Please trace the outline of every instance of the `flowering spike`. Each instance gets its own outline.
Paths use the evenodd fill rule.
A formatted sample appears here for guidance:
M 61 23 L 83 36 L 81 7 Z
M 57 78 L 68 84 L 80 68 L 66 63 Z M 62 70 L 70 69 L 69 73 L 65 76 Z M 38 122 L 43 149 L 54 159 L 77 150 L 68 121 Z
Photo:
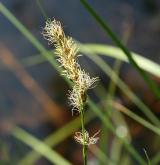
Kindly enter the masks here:
M 75 110 L 79 112 L 80 112 L 81 116 L 82 132 L 76 132 L 74 137 L 76 141 L 83 145 L 83 158 L 85 163 L 83 164 L 86 164 L 86 157 L 87 153 L 85 148 L 89 145 L 94 144 L 98 141 L 98 137 L 95 136 L 99 133 L 97 133 L 91 137 L 89 137 L 89 133 L 85 130 L 84 123 L 84 106 L 86 102 L 87 98 L 87 90 L 91 88 L 93 88 L 93 86 L 98 79 L 99 78 L 91 78 L 89 74 L 84 71 L 80 66 L 77 61 L 77 58 L 81 55 L 77 55 L 78 51 L 78 48 L 76 44 L 72 38 L 67 36 L 68 37 L 66 37 L 61 24 L 60 22 L 54 19 L 53 21 L 49 20 L 46 23 L 46 25 L 43 31 L 44 38 L 48 40 L 50 44 L 54 44 L 55 48 L 55 53 L 58 57 L 57 61 L 61 64 L 60 65 L 63 69 L 62 75 L 66 76 L 67 78 L 73 82 L 73 88 L 69 93 L 69 97 L 68 95 L 70 105 L 73 107 L 72 110 L 72 115 Z

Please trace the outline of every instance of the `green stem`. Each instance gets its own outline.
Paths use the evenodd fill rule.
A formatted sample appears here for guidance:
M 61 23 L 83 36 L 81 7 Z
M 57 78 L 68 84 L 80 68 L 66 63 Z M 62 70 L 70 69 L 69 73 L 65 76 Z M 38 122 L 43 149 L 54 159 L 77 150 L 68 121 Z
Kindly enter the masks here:
M 114 42 L 124 53 L 127 57 L 130 62 L 140 74 L 145 81 L 148 86 L 153 92 L 157 98 L 160 98 L 160 88 L 158 86 L 150 77 L 144 70 L 140 68 L 138 64 L 137 64 L 132 56 L 132 54 L 130 52 L 119 39 L 114 33 L 108 24 L 103 21 L 105 20 L 102 20 L 102 19 L 89 4 L 86 0 L 80 0 L 83 5 L 86 9 L 94 18 L 104 30 L 105 31 L 107 35 L 109 35 Z
M 84 142 L 83 147 L 83 164 L 86 165 L 87 165 L 87 148 L 88 150 L 87 145 L 85 145 L 86 138 L 85 133 L 86 135 L 85 131 L 84 118 L 84 110 L 82 105 L 81 107 L 81 111 L 80 109 L 81 117 L 81 124 L 82 128 L 83 142 Z

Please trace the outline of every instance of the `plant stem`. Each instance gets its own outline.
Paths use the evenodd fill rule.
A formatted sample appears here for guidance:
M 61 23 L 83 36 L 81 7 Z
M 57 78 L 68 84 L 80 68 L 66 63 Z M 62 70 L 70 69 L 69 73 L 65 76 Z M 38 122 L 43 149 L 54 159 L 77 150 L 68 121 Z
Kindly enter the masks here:
M 84 142 L 83 147 L 83 164 L 86 165 L 87 165 L 87 145 L 85 145 L 86 137 L 84 121 L 84 113 L 83 104 L 81 107 L 81 112 L 80 110 L 81 116 L 81 125 L 82 129 L 83 141 Z
M 119 47 L 124 53 L 130 62 L 140 74 L 145 81 L 148 86 L 152 91 L 155 95 L 156 97 L 160 99 L 160 89 L 159 87 L 150 77 L 143 69 L 141 69 L 132 56 L 132 54 L 130 52 L 119 39 L 112 30 L 108 24 L 104 22 L 104 21 L 96 12 L 89 4 L 86 0 L 80 0 L 83 5 L 86 9 L 94 18 L 104 30 L 105 31 L 107 35 L 109 35 L 116 45 L 119 46 Z

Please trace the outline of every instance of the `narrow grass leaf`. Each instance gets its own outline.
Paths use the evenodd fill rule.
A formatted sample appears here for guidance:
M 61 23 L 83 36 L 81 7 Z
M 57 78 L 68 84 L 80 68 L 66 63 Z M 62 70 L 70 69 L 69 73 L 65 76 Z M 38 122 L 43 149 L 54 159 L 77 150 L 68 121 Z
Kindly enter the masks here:
M 86 44 L 80 44 L 80 50 L 84 50 L 89 53 L 91 52 L 95 53 L 90 55 L 99 54 L 106 56 L 107 56 L 121 60 L 127 62 L 129 62 L 123 51 L 119 48 L 114 46 L 101 44 L 88 43 Z M 144 57 L 143 56 L 133 52 L 131 53 L 133 58 L 139 66 L 140 67 L 144 70 L 148 72 L 157 77 L 160 77 L 160 65 L 156 63 L 151 60 Z
M 37 152 L 44 156 L 46 158 L 51 162 L 58 165 L 71 165 L 71 163 L 64 158 L 59 154 L 51 148 L 36 138 L 31 135 L 27 132 L 20 128 L 15 126 L 15 127 L 12 132 L 12 135 L 16 138 L 23 142 L 27 145 L 29 146 Z
M 122 43 L 114 33 L 107 23 L 105 23 L 102 19 L 95 11 L 87 2 L 86 0 L 80 0 L 83 5 L 86 9 L 100 25 L 104 30 L 112 39 L 115 43 L 125 54 L 130 62 L 140 74 L 142 76 L 146 83 L 150 88 L 153 92 L 157 98 L 160 98 L 160 90 L 156 83 L 152 80 L 151 79 L 144 70 L 139 67 L 139 66 L 135 61 L 132 56 L 130 52 Z
M 153 132 L 159 136 L 160 136 L 160 129 L 156 127 L 150 123 L 145 120 L 141 117 L 137 115 L 127 108 L 122 105 L 118 103 L 114 102 L 113 105 L 114 108 L 120 111 L 131 118 L 139 123 Z

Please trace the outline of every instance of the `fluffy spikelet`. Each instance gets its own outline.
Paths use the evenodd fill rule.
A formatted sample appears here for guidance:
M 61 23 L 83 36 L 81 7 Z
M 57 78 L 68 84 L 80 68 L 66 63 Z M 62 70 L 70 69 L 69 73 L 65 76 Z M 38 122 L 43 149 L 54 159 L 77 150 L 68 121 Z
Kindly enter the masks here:
M 94 78 L 91 78 L 89 74 L 90 73 L 87 73 L 83 70 L 80 69 L 78 73 L 79 77 L 78 75 L 78 79 L 76 83 L 78 84 L 81 90 L 85 92 L 89 89 L 93 88 L 93 84 L 94 85 L 97 80 L 98 82 L 98 77 Z
M 72 91 L 70 91 L 69 95 L 68 99 L 69 97 L 69 103 L 73 108 L 72 107 L 72 112 L 76 110 L 79 112 L 80 112 L 80 105 L 82 105 L 85 101 L 86 103 L 86 96 L 87 98 L 86 91 L 91 88 L 92 88 L 95 82 L 98 81 L 98 78 L 90 78 L 89 74 L 84 71 L 80 70 L 78 72 L 78 78 L 76 82 L 75 81 L 75 86 L 74 86 Z
M 73 88 L 69 93 L 69 98 L 68 96 L 69 102 L 69 103 L 72 107 L 72 113 L 73 115 L 73 111 L 77 111 L 80 112 L 80 104 L 81 106 L 83 102 L 82 101 L 81 93 L 80 92 L 76 87 L 77 86 L 73 87 Z

